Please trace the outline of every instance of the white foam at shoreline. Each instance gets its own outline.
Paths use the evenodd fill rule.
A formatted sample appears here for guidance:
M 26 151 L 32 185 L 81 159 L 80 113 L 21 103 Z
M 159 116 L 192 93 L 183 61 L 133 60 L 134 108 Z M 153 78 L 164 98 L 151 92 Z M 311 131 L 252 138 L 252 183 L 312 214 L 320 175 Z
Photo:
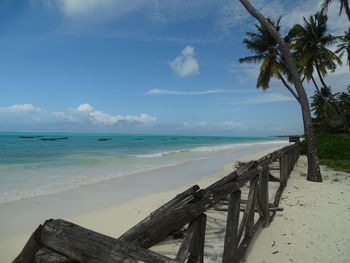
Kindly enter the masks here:
M 130 167 L 122 167 L 126 170 L 115 172 L 120 167 L 114 162 L 110 162 L 114 167 L 96 166 L 96 171 L 93 171 L 88 174 L 77 174 L 75 170 L 67 170 L 70 174 L 66 175 L 64 173 L 49 181 L 49 183 L 38 184 L 30 190 L 27 185 L 24 187 L 19 186 L 15 189 L 6 190 L 0 193 L 0 203 L 5 203 L 18 200 L 29 199 L 34 197 L 53 194 L 78 188 L 82 186 L 95 184 L 101 182 L 115 178 L 125 177 L 130 176 L 144 172 L 175 166 L 188 162 L 191 162 L 207 158 L 202 154 L 211 153 L 219 153 L 220 151 L 224 151 L 248 148 L 249 147 L 261 145 L 269 145 L 286 144 L 286 141 L 279 140 L 277 141 L 270 141 L 243 143 L 231 144 L 227 144 L 208 146 L 196 147 L 188 149 L 161 152 L 152 154 L 134 155 L 139 158 L 151 159 L 144 162 L 134 162 L 130 163 Z M 192 155 L 185 155 L 180 158 L 176 157 L 177 158 L 169 157 L 173 154 L 178 154 L 180 153 L 187 153 Z M 51 171 L 47 171 L 47 175 L 52 177 Z M 166 156 L 171 158 L 163 159 L 158 159 Z M 153 157 L 155 161 L 151 161 Z
M 154 158 L 163 157 L 167 155 L 180 153 L 197 152 L 216 152 L 220 151 L 229 150 L 245 147 L 257 145 L 264 145 L 271 144 L 269 145 L 285 143 L 287 142 L 284 140 L 277 140 L 275 141 L 254 142 L 248 143 L 224 144 L 207 146 L 194 147 L 194 148 L 169 151 L 160 152 L 147 154 L 141 154 L 133 155 L 139 158 Z

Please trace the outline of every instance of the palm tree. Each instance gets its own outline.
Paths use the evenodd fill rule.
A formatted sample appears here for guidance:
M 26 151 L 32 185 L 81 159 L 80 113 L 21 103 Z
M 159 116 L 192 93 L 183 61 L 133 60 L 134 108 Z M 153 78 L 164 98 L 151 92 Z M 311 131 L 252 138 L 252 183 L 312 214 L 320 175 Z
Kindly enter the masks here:
M 344 129 L 348 132 L 350 132 L 346 118 L 336 106 L 337 105 L 331 105 L 327 99 L 323 96 L 313 76 L 316 71 L 318 77 L 324 89 L 328 88 L 323 78 L 329 71 L 333 72 L 337 66 L 342 64 L 341 60 L 336 53 L 327 48 L 332 45 L 337 41 L 337 37 L 327 33 L 327 16 L 321 13 L 317 13 L 314 15 L 310 16 L 309 20 L 304 18 L 304 26 L 297 24 L 292 27 L 288 34 L 287 38 L 290 42 L 294 50 L 294 55 L 298 61 L 298 64 L 300 68 L 300 72 L 305 76 L 308 81 L 312 80 L 316 90 L 330 109 L 339 119 L 341 119 L 344 125 Z
M 312 96 L 312 101 L 311 103 L 312 111 L 314 111 L 315 117 L 317 124 L 332 126 L 334 125 L 337 118 L 335 117 L 333 112 L 330 107 L 330 105 L 335 103 L 335 101 L 330 88 L 321 88 L 320 93 L 321 91 L 321 94 L 317 92 Z M 328 103 L 325 102 L 327 101 Z
M 340 16 L 343 10 L 344 8 L 350 22 L 350 11 L 349 4 L 348 0 L 339 0 L 340 6 L 339 12 L 339 16 Z M 321 12 L 324 13 L 328 10 L 329 5 L 334 1 L 332 0 L 324 0 L 321 6 L 322 7 Z
M 296 99 L 300 103 L 298 97 L 296 93 L 283 76 L 288 74 L 283 58 L 280 51 L 279 51 L 277 42 L 265 28 L 265 27 L 256 24 L 257 33 L 249 32 L 245 34 L 249 37 L 244 38 L 243 42 L 249 50 L 255 53 L 255 55 L 249 56 L 244 57 L 239 59 L 239 63 L 261 63 L 260 70 L 256 85 L 257 88 L 261 87 L 264 90 L 268 89 L 271 78 L 274 77 L 282 81 L 284 85 L 291 93 Z M 281 17 L 275 22 L 268 18 L 267 20 L 276 28 L 277 32 L 279 32 L 280 28 L 279 22 L 280 24 Z M 287 75 L 287 79 L 289 78 Z
M 308 169 L 307 180 L 318 182 L 322 181 L 317 154 L 316 156 L 315 139 L 311 115 L 310 108 L 307 96 L 302 84 L 296 63 L 292 55 L 289 50 L 289 48 L 276 29 L 265 17 L 252 6 L 248 0 L 239 0 L 242 4 L 252 16 L 256 18 L 262 25 L 271 35 L 276 41 L 279 49 L 283 57 L 291 79 L 297 92 L 297 93 L 301 107 L 303 120 L 304 124 L 304 129 L 306 141 L 306 148 L 308 160 Z
M 332 95 L 330 88 L 325 89 L 321 88 L 322 97 L 317 91 L 312 98 L 311 105 L 315 115 L 315 126 L 317 130 L 322 131 L 332 131 L 339 132 L 339 119 L 334 115 L 333 111 L 329 108 L 329 104 L 333 105 L 337 105 L 339 109 L 341 109 L 343 115 L 350 121 L 350 85 L 346 92 L 342 92 L 335 94 L 337 95 Z M 329 103 L 325 103 L 325 97 Z
M 343 36 L 339 36 L 338 39 L 342 42 L 337 45 L 338 49 L 334 52 L 340 55 L 338 56 L 341 57 L 342 57 L 346 51 L 347 55 L 347 64 L 349 67 L 350 70 L 350 29 L 349 27 L 348 31 L 345 31 Z
M 287 38 L 292 44 L 294 50 L 294 54 L 298 61 L 303 73 L 308 80 L 313 79 L 314 70 L 316 70 L 318 76 L 325 89 L 327 87 L 323 78 L 327 73 L 329 71 L 333 72 L 337 66 L 342 64 L 340 58 L 328 48 L 334 44 L 337 40 L 337 38 L 331 34 L 327 34 L 327 16 L 321 13 L 317 13 L 308 19 L 310 20 L 304 19 L 304 26 L 297 24 L 292 27 L 288 34 Z

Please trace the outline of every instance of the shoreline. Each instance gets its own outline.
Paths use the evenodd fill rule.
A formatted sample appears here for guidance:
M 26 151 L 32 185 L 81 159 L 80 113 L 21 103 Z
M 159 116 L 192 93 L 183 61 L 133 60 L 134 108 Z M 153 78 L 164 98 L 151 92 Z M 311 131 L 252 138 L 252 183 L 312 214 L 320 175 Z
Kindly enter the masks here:
M 346 263 L 350 255 L 348 248 L 350 232 L 350 212 L 348 202 L 350 195 L 350 173 L 338 172 L 321 165 L 321 171 L 324 179 L 323 183 L 315 183 L 306 181 L 307 162 L 305 156 L 301 156 L 290 176 L 287 187 L 282 196 L 280 206 L 284 208 L 284 212 L 278 212 L 270 226 L 261 230 L 254 238 L 249 248 L 245 262 L 275 263 L 284 262 Z M 92 210 L 75 214 L 62 218 L 64 219 L 109 236 L 117 238 L 153 211 L 182 191 L 195 184 L 203 188 L 215 182 L 234 170 L 234 164 L 238 161 L 249 161 L 259 158 L 281 147 L 274 147 L 250 154 L 240 156 L 222 165 L 212 173 L 208 173 L 180 186 L 158 191 L 132 198 L 126 201 L 108 206 L 99 206 Z M 208 211 L 207 227 L 205 248 L 206 262 L 221 262 L 226 223 L 226 212 L 213 213 Z M 31 234 L 43 220 L 36 222 L 29 230 L 6 236 L 0 235 L 0 262 L 11 262 L 19 253 Z M 170 242 L 166 240 L 151 248 L 151 250 L 171 257 L 175 256 L 181 241 L 177 240 Z M 69 205 L 70 199 L 64 201 Z M 45 220 L 52 216 L 46 215 Z M 46 207 L 43 202 L 40 207 Z M 18 227 L 13 221 L 13 226 Z
M 115 136 L 115 140 L 102 144 L 95 139 L 99 137 L 87 136 L 72 136 L 70 140 L 62 140 L 58 142 L 51 142 L 33 141 L 33 139 L 21 139 L 13 135 L 0 136 L 0 144 L 4 144 L 4 150 L 0 155 L 1 159 L 0 166 L 0 204 L 68 191 L 119 177 L 126 177 L 148 171 L 179 165 L 190 160 L 210 157 L 220 152 L 227 150 L 227 154 L 244 151 L 248 148 L 266 144 L 274 146 L 287 141 L 283 140 L 263 137 L 259 138 L 233 137 L 229 139 L 222 137 L 176 137 L 162 136 L 138 137 L 129 135 L 121 136 Z
M 71 221 L 98 232 L 117 237 L 161 205 L 193 184 L 197 184 L 203 188 L 225 176 L 234 169 L 234 164 L 238 161 L 246 161 L 256 159 L 277 149 L 284 145 L 274 146 L 266 146 L 264 147 L 252 147 L 234 155 L 225 156 L 225 152 L 217 155 L 216 162 L 204 160 L 196 161 L 174 167 L 168 167 L 131 176 L 127 178 L 117 178 L 72 190 L 46 196 L 42 196 L 29 199 L 0 204 L 0 213 L 4 222 L 0 227 L 0 262 L 7 262 L 13 259 L 20 251 L 31 234 L 39 224 L 50 218 L 61 218 Z M 154 183 L 161 179 L 163 185 Z M 185 172 L 193 174 L 188 176 Z

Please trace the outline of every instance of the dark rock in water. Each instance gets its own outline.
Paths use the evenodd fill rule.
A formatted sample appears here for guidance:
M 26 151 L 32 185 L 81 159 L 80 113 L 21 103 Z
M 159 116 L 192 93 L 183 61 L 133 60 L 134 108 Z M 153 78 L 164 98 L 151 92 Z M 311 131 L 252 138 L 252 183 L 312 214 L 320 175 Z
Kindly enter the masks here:
M 67 137 L 44 137 L 46 138 L 42 138 L 39 140 L 48 141 L 52 141 L 61 140 L 65 140 L 69 138 Z
M 140 137 L 136 137 L 138 138 L 134 138 L 134 140 L 144 140 L 144 138 Z
M 174 137 L 170 139 L 174 140 L 178 140 L 178 138 Z
M 98 141 L 106 141 L 113 140 L 111 138 L 99 138 Z

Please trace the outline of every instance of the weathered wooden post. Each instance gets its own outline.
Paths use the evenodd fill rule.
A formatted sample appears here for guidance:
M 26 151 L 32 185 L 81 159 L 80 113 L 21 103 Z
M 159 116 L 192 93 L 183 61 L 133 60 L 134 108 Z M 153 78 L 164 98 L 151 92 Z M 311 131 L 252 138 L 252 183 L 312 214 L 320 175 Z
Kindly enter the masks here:
M 268 168 L 265 169 L 259 172 L 258 194 L 258 196 L 257 200 L 260 210 L 262 219 L 263 217 L 264 219 L 264 227 L 267 227 L 269 223 L 269 202 L 268 183 L 269 172 Z
M 222 261 L 224 263 L 235 263 L 239 261 L 235 258 L 239 241 L 237 233 L 239 220 L 240 208 L 241 191 L 239 190 L 230 194 L 229 202 L 228 207 L 228 211 L 226 224 L 226 228 L 224 248 L 223 256 Z
M 205 237 L 206 219 L 207 217 L 204 213 L 190 223 L 180 247 L 175 260 L 182 262 L 186 261 L 190 263 L 202 263 L 204 259 L 204 247 Z
M 253 236 L 254 219 L 256 203 L 257 194 L 258 178 L 258 174 L 257 176 L 250 180 L 250 187 L 252 191 L 249 192 L 248 197 L 248 201 L 247 208 L 245 209 L 249 209 L 246 223 L 245 234 L 246 236 L 251 237 Z
M 287 184 L 286 167 L 286 164 L 285 159 L 286 159 L 285 155 L 283 155 L 279 158 L 280 174 L 280 186 L 285 187 Z

